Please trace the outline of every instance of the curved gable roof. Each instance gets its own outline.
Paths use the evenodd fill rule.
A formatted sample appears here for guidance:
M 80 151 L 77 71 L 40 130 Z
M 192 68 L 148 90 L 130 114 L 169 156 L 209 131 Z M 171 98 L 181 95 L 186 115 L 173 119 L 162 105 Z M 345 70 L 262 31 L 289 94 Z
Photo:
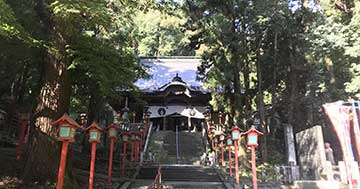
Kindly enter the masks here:
M 207 92 L 203 88 L 203 83 L 197 80 L 197 68 L 201 63 L 201 59 L 194 57 L 141 57 L 140 60 L 142 65 L 148 67 L 147 72 L 152 77 L 149 79 L 140 79 L 134 84 L 142 90 L 148 92 L 160 90 L 163 90 L 170 85 L 178 84 L 179 85 L 183 85 L 192 90 Z M 177 80 L 172 80 L 177 76 L 182 79 L 183 82 Z

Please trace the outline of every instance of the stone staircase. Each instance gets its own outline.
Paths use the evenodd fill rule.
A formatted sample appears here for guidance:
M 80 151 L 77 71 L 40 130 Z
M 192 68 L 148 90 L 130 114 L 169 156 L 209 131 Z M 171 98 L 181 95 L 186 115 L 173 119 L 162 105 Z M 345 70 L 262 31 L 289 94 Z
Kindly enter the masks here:
M 201 155 L 205 152 L 205 147 L 202 139 L 200 133 L 183 132 L 179 132 L 179 157 L 180 158 L 176 159 L 176 133 L 172 131 L 162 131 L 158 132 L 154 132 L 150 143 L 149 150 L 155 155 L 155 159 L 163 164 L 185 164 L 200 165 L 200 159 Z
M 158 132 L 154 132 L 150 143 L 149 149 L 155 156 L 156 161 L 162 164 L 161 178 L 164 188 L 173 188 L 180 189 L 184 188 L 201 189 L 221 189 L 226 188 L 214 168 L 200 166 L 200 157 L 205 151 L 205 146 L 200 133 L 184 132 L 186 131 L 179 132 L 179 158 L 176 160 L 176 133 L 172 131 L 160 131 Z M 126 188 L 145 188 L 153 182 L 159 166 L 154 166 L 142 167 L 139 171 L 134 182 L 133 182 Z
M 196 188 L 200 189 L 204 188 L 211 189 L 222 189 L 225 187 L 216 172 L 213 168 L 197 166 L 168 165 L 162 165 L 162 181 L 166 188 Z M 137 179 L 144 180 L 150 180 L 155 178 L 157 167 L 148 167 L 146 168 L 142 168 L 138 174 Z M 134 184 L 131 188 L 137 188 Z M 137 186 L 138 188 L 142 187 Z

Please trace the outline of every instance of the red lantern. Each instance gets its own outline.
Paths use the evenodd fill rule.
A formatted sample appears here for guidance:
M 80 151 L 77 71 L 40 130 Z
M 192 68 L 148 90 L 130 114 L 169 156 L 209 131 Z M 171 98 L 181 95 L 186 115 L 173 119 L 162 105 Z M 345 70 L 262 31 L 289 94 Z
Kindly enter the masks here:
M 29 120 L 30 114 L 26 112 L 24 112 L 20 114 L 20 119 L 21 123 L 20 128 L 19 140 L 17 152 L 17 160 L 20 160 L 21 158 L 22 150 L 22 146 L 24 141 L 24 137 L 27 124 Z M 29 135 L 29 132 L 28 133 Z
M 102 132 L 102 128 L 99 127 L 97 123 L 94 122 L 86 129 L 89 133 L 89 141 L 90 143 L 95 142 L 97 143 L 100 142 L 101 132 Z
M 144 127 L 142 125 L 139 129 L 139 130 L 142 134 L 144 131 Z
M 219 141 L 222 142 L 225 140 L 226 135 L 222 132 L 219 134 Z
M 57 120 L 51 123 L 53 126 L 57 126 L 59 128 L 58 137 L 58 141 L 63 141 L 74 142 L 75 138 L 76 129 L 82 128 L 81 126 L 66 114 L 65 114 Z
M 111 124 L 107 127 L 108 133 L 108 137 L 110 138 L 114 138 L 114 140 L 117 136 L 117 125 L 113 123 Z
M 131 136 L 131 134 L 127 132 L 122 132 L 124 133 L 120 133 L 122 134 L 120 135 L 122 139 L 123 142 L 125 143 L 129 142 L 129 140 Z
M 134 144 L 134 160 L 137 161 L 139 160 L 140 149 L 141 137 L 141 133 L 137 132 L 133 132 L 131 138 Z
M 258 136 L 263 134 L 257 130 L 253 127 L 248 130 L 248 131 L 243 134 L 246 134 L 247 136 L 247 140 L 248 138 L 247 144 L 251 149 L 251 155 L 252 167 L 253 189 L 257 189 L 257 181 L 256 170 L 255 147 L 258 146 Z
M 126 152 L 127 142 L 128 142 L 130 137 L 130 133 L 126 132 L 122 132 L 120 136 L 121 136 L 123 143 L 123 154 L 121 168 L 121 175 L 124 176 L 125 172 L 125 166 Z
M 225 166 L 224 155 L 224 141 L 226 136 L 222 131 L 219 135 L 219 139 L 221 144 L 220 143 L 221 147 L 221 151 L 222 163 L 223 168 Z
M 251 128 L 247 131 L 248 132 L 243 133 L 247 135 L 247 145 L 251 147 L 252 146 L 256 146 L 254 147 L 258 146 L 258 136 L 264 134 L 260 132 L 253 127 Z
M 89 185 L 89 189 L 93 189 L 94 174 L 95 166 L 96 148 L 96 144 L 101 141 L 100 140 L 102 130 L 103 129 L 99 127 L 97 123 L 94 122 L 86 129 L 89 133 L 89 142 L 92 143 L 91 158 L 90 166 Z
M 232 140 L 235 141 L 236 141 L 240 140 L 241 134 L 241 130 L 236 126 L 232 128 L 231 131 Z
M 232 151 L 231 146 L 233 145 L 233 141 L 230 135 L 226 140 L 226 141 L 228 148 L 229 165 L 229 173 L 231 178 L 232 176 L 232 159 L 231 155 Z
M 117 133 L 117 125 L 113 123 L 111 124 L 107 127 L 108 132 L 108 136 L 110 140 L 110 149 L 109 158 L 108 175 L 108 182 L 111 182 L 112 174 L 112 166 L 113 156 L 114 140 L 116 139 Z
M 235 175 L 236 183 L 239 184 L 240 184 L 240 180 L 238 168 L 238 141 L 240 140 L 241 134 L 241 130 L 236 126 L 232 128 L 231 131 L 232 140 L 234 141 L 235 159 Z
M 74 142 L 75 138 L 76 129 L 83 128 L 79 125 L 72 119 L 66 114 L 65 114 L 57 120 L 50 124 L 59 128 L 58 139 L 58 140 L 63 142 L 62 147 L 60 163 L 58 172 L 58 176 L 57 189 L 62 189 L 63 187 L 63 181 L 65 170 L 68 145 L 69 142 Z

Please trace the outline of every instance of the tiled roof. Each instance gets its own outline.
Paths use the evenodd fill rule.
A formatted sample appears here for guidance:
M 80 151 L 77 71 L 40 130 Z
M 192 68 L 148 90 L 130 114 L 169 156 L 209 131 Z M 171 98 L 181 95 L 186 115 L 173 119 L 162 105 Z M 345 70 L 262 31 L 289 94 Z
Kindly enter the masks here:
M 173 79 L 177 74 L 186 84 L 191 90 L 201 91 L 205 92 L 202 86 L 202 82 L 197 80 L 197 68 L 201 63 L 201 59 L 196 57 L 141 57 L 140 60 L 143 65 L 147 66 L 147 73 L 150 74 L 151 78 L 147 80 L 143 79 L 136 81 L 135 85 L 139 87 L 142 91 L 149 92 L 160 90 L 161 87 L 171 83 Z

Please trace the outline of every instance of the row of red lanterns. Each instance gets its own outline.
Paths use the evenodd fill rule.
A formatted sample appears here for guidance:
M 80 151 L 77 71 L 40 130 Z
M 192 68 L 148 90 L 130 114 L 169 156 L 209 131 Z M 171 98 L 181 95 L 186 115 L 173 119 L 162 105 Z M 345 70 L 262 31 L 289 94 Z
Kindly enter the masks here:
M 63 189 L 63 180 L 65 171 L 66 163 L 66 159 L 68 148 L 68 142 L 75 142 L 75 134 L 77 129 L 84 129 L 83 127 L 78 124 L 66 114 L 65 114 L 57 120 L 51 124 L 58 127 L 58 141 L 62 141 L 62 147 L 60 163 L 59 167 L 58 176 L 57 189 Z M 131 141 L 131 161 L 139 161 L 139 156 L 142 145 L 145 138 L 145 134 L 147 131 L 147 121 L 144 122 L 144 127 L 140 127 L 139 132 L 123 132 L 121 135 L 123 143 L 123 151 L 122 168 L 121 172 L 122 176 L 124 175 L 126 155 L 126 147 L 128 142 Z M 96 144 L 100 142 L 100 140 L 102 129 L 94 121 L 89 127 L 85 129 L 89 133 L 89 141 L 92 145 L 91 156 L 90 168 L 89 185 L 89 189 L 93 189 L 94 174 L 96 151 Z M 108 136 L 110 139 L 109 168 L 108 166 L 108 181 L 111 182 L 113 153 L 114 143 L 117 136 L 117 132 L 118 126 L 115 124 L 110 124 L 106 129 L 108 132 Z
M 230 175 L 232 178 L 232 167 L 231 150 L 231 146 L 234 146 L 235 156 L 235 179 L 237 184 L 240 184 L 240 180 L 238 166 L 238 141 L 240 141 L 242 136 L 247 136 L 247 144 L 251 150 L 251 155 L 253 182 L 253 189 L 257 189 L 256 166 L 255 149 L 258 145 L 258 136 L 263 134 L 257 130 L 253 126 L 247 131 L 243 133 L 241 131 L 237 126 L 233 127 L 230 131 L 230 135 L 228 136 L 223 132 L 217 132 L 216 134 L 215 127 L 212 125 L 208 127 L 210 132 L 209 133 L 209 137 L 211 141 L 213 150 L 215 150 L 216 164 L 218 164 L 217 144 L 220 142 L 222 162 L 221 162 L 223 167 L 225 166 L 224 157 L 224 142 L 226 139 L 226 145 L 228 146 L 229 164 Z M 219 123 L 221 123 L 221 117 L 219 114 Z M 219 137 L 219 142 L 218 140 Z

